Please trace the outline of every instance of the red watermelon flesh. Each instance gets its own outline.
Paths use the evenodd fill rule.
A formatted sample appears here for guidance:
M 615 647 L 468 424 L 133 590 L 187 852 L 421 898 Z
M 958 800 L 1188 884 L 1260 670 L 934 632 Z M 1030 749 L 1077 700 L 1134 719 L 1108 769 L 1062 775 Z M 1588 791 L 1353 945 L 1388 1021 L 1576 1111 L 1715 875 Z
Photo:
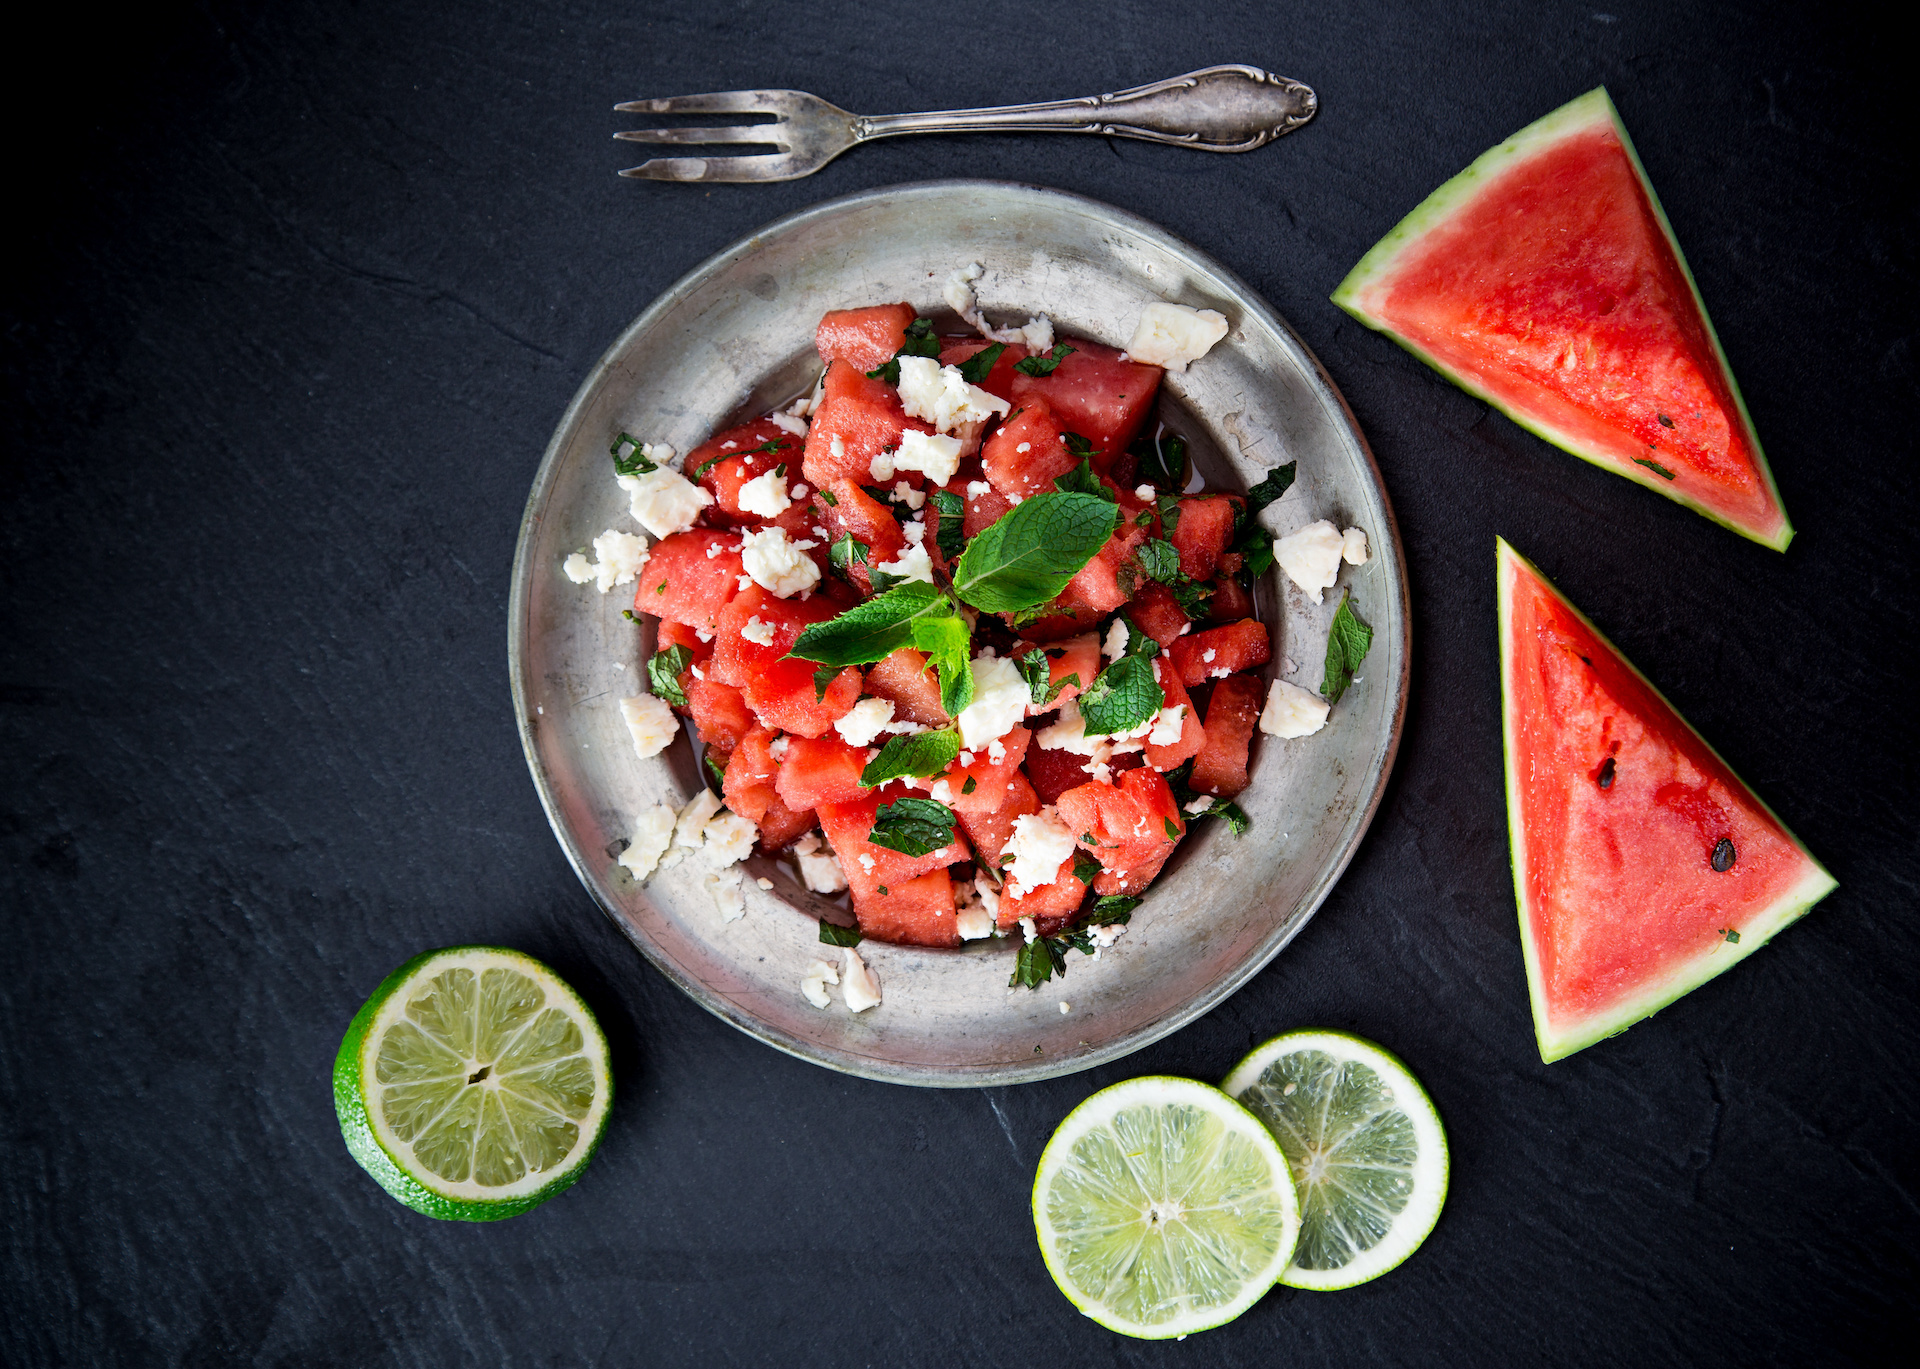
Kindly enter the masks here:
M 760 844 L 767 851 L 779 851 L 813 830 L 818 821 L 812 809 L 796 812 L 789 808 L 776 796 L 770 803 L 758 822 Z
M 758 823 L 776 797 L 775 782 L 779 767 L 771 754 L 771 745 L 778 734 L 763 726 L 754 726 L 742 738 L 729 757 L 723 777 L 723 791 L 727 807 L 744 817 Z
M 929 665 L 925 654 L 904 646 L 867 668 L 864 687 L 866 693 L 894 703 L 894 720 L 909 719 L 931 728 L 947 727 L 953 721 L 941 708 L 938 678 Z
M 971 843 L 980 862 L 997 869 L 1004 849 L 1011 836 L 1016 818 L 1039 812 L 1040 802 L 1035 790 L 1023 772 L 1016 770 L 1011 776 L 998 806 L 990 811 L 973 810 L 958 813 L 959 823 Z
M 1498 570 L 1509 824 L 1521 933 L 1542 1060 L 1559 1059 L 1644 1018 L 1750 954 L 1836 886 L 1825 870 L 1646 679 L 1521 556 L 1499 541 Z
M 911 304 L 901 303 L 826 312 L 816 330 L 816 347 L 825 365 L 840 359 L 861 373 L 876 369 L 892 358 L 904 344 L 906 331 L 916 318 L 916 312 Z
M 805 445 L 803 474 L 815 486 L 828 486 L 842 478 L 857 484 L 870 482 L 872 457 L 896 445 L 907 428 L 931 432 L 930 425 L 907 418 L 896 388 L 868 375 L 841 360 L 828 366 L 821 401 L 811 421 Z
M 852 900 L 857 921 L 863 936 L 898 944 L 953 948 L 960 944 L 953 881 L 944 867 L 888 887 L 886 893 L 854 885 Z
M 683 678 L 690 711 L 703 744 L 729 756 L 755 724 L 752 714 L 739 690 L 710 679 L 703 679 L 690 673 Z
M 759 419 L 721 432 L 693 450 L 683 462 L 684 472 L 715 497 L 706 517 L 732 525 L 756 525 L 766 521 L 762 516 L 745 511 L 739 504 L 740 488 L 747 482 L 784 464 L 793 484 L 799 483 L 802 440 L 767 419 Z
M 697 528 L 671 535 L 655 544 L 639 575 L 633 611 L 650 614 L 710 633 L 715 632 L 718 616 L 735 595 L 743 573 L 739 535 L 717 529 Z
M 1748 414 L 1671 228 L 1604 87 L 1583 96 L 1526 128 L 1438 189 L 1359 262 L 1333 296 L 1335 303 L 1555 445 L 1667 495 L 1754 540 L 1784 551 L 1793 534 Z
M 1060 429 L 1083 436 L 1093 445 L 1092 465 L 1103 472 L 1125 448 L 1151 410 L 1158 393 L 1162 368 L 1126 360 L 1119 350 L 1077 338 L 1068 343 L 1073 349 L 1048 376 L 1032 377 L 1016 371 L 1011 384 L 1011 399 L 1017 406 L 1033 398 L 1045 398 Z

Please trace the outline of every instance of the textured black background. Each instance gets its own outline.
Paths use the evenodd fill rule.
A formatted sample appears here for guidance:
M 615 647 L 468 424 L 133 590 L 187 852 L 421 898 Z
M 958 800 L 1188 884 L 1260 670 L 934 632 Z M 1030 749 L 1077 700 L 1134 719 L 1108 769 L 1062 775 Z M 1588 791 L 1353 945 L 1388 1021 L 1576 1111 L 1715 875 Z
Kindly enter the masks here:
M 1916 1323 L 1917 800 L 1914 653 L 1916 146 L 1891 37 L 1828 5 L 1325 4 L 878 6 L 281 3 L 180 6 L 113 24 L 70 6 L 53 41 L 15 47 L 5 311 L 4 632 L 0 637 L 5 942 L 0 951 L 0 1360 L 8 1364 L 840 1364 L 1735 1363 L 1863 1360 Z M 593 359 L 661 289 L 713 251 L 781 213 L 857 188 L 946 175 L 1030 179 L 1142 212 L 1221 258 L 1276 304 L 1324 361 L 1369 434 L 1402 523 L 1415 599 L 1414 691 L 1396 776 L 1351 872 L 1289 951 L 1212 1016 L 1113 1068 L 1017 1089 L 933 1093 L 852 1080 L 788 1059 L 713 1020 L 648 968 L 580 889 L 549 832 L 519 753 L 505 672 L 505 609 L 516 522 L 547 434 Z M 1784 557 L 1545 446 L 1333 309 L 1326 296 L 1368 244 L 1483 148 L 1602 81 L 1621 107 L 1709 302 L 1801 535 Z M 1835 871 L 1842 889 L 1761 955 L 1627 1034 L 1551 1067 L 1534 1053 L 1510 890 L 1500 783 L 1491 539 L 1497 531 L 1542 563 Z M 1274 1294 L 1232 1327 L 1174 1347 L 1127 1343 L 1076 1315 L 1045 1275 L 1027 1214 L 1032 1164 L 1058 1119 L 1097 1086 L 1153 1070 L 1214 1079 L 1269 1033 L 1316 1023 L 1358 1030 L 1402 1052 L 1431 1088 L 1453 1137 L 1452 1197 L 1428 1245 L 1391 1277 L 1341 1295 Z M 620 1099 L 601 1153 L 576 1190 L 498 1227 L 433 1223 L 387 1200 L 341 1147 L 327 1077 L 345 1021 L 385 972 L 424 947 L 505 942 L 552 961 L 596 1007 L 615 1049 Z M 705 189 L 620 182 L 619 98 L 789 84 L 871 113 L 1095 93 L 1221 61 L 1255 62 L 1313 83 L 1324 111 L 1307 130 L 1244 158 L 1058 136 L 906 140 L 862 150 L 797 184 Z

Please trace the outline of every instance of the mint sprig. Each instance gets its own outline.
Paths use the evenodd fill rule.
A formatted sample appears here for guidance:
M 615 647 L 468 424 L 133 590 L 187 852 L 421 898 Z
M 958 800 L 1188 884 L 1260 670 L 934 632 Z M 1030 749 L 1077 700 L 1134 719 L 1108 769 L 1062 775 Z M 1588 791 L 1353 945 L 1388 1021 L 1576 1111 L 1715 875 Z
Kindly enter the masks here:
M 878 808 L 875 823 L 867 838 L 868 843 L 915 857 L 928 855 L 953 843 L 956 818 L 952 810 L 935 800 L 918 798 L 902 798 Z
M 1330 629 L 1321 693 L 1329 703 L 1336 703 L 1353 681 L 1354 675 L 1369 650 L 1373 633 L 1371 628 L 1354 615 L 1349 596 L 1344 596 L 1334 616 Z
M 1095 737 L 1130 731 L 1154 716 L 1165 703 L 1164 689 L 1157 683 L 1151 659 L 1141 655 L 1125 655 L 1101 672 L 1077 700 L 1086 736 Z
M 833 666 L 870 664 L 913 642 L 913 624 L 920 618 L 953 616 L 956 611 L 947 596 L 937 587 L 922 581 L 913 581 L 895 587 L 844 612 L 829 621 L 809 625 L 799 635 L 788 655 Z
M 960 736 L 957 726 L 943 729 L 891 737 L 874 759 L 864 767 L 859 781 L 863 787 L 873 788 L 892 780 L 910 776 L 926 778 L 944 772 L 957 757 L 960 747 Z
M 975 537 L 954 567 L 953 586 L 962 601 L 989 612 L 1015 612 L 1048 603 L 1100 551 L 1114 530 L 1116 505 L 1085 493 L 1051 493 L 1028 498 Z

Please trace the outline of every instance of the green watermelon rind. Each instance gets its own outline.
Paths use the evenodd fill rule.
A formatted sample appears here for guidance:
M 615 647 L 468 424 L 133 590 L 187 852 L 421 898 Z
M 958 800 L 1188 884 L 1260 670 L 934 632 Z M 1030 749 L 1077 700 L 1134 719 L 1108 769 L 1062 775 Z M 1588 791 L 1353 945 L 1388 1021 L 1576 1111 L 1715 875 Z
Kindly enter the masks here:
M 1838 886 L 1812 853 L 1642 672 L 1526 558 L 1502 538 L 1496 538 L 1504 765 L 1510 849 L 1521 938 L 1537 1042 L 1543 1062 L 1551 1063 L 1606 1038 L 1621 1033 L 1753 954 Z M 1739 929 L 1739 943 L 1721 942 L 1604 1012 L 1556 1030 L 1548 1020 L 1543 982 L 1528 904 L 1525 845 L 1522 831 L 1511 630 L 1511 577 L 1520 570 L 1533 576 L 1567 607 L 1672 713 L 1726 769 L 1802 855 L 1808 865 L 1798 881 Z
M 1433 192 L 1360 259 L 1332 295 L 1331 301 L 1369 328 L 1381 332 L 1456 385 L 1498 409 L 1517 424 L 1572 455 L 1654 491 L 1755 542 L 1784 552 L 1795 535 L 1743 396 L 1688 263 L 1634 145 L 1603 85 L 1552 112 L 1488 151 Z M 1390 277 L 1401 257 L 1475 198 L 1484 185 L 1518 154 L 1533 152 L 1603 121 L 1610 123 L 1622 144 L 1685 279 L 1739 413 L 1740 420 L 1779 525 L 1771 530 L 1741 524 L 1684 492 L 1646 468 L 1581 448 L 1579 440 L 1520 410 L 1452 369 L 1368 309 L 1363 299 L 1366 289 Z

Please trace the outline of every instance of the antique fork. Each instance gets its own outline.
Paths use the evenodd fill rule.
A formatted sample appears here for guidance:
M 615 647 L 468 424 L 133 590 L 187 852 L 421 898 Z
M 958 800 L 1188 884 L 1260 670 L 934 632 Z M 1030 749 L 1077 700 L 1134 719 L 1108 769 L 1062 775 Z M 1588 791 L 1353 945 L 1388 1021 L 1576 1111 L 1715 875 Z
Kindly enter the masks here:
M 1250 152 L 1310 121 L 1317 109 L 1316 92 L 1302 83 L 1247 65 L 1221 65 L 1116 93 L 1070 100 L 959 111 L 870 116 L 853 115 L 811 94 L 793 90 L 749 90 L 632 101 L 614 106 L 616 111 L 667 115 L 772 114 L 773 122 L 726 127 L 643 128 L 613 135 L 623 141 L 687 146 L 773 144 L 779 151 L 764 154 L 660 157 L 617 173 L 624 177 L 687 182 L 781 181 L 807 176 L 856 144 L 902 134 L 983 131 L 1060 131 L 1119 136 L 1222 152 Z

